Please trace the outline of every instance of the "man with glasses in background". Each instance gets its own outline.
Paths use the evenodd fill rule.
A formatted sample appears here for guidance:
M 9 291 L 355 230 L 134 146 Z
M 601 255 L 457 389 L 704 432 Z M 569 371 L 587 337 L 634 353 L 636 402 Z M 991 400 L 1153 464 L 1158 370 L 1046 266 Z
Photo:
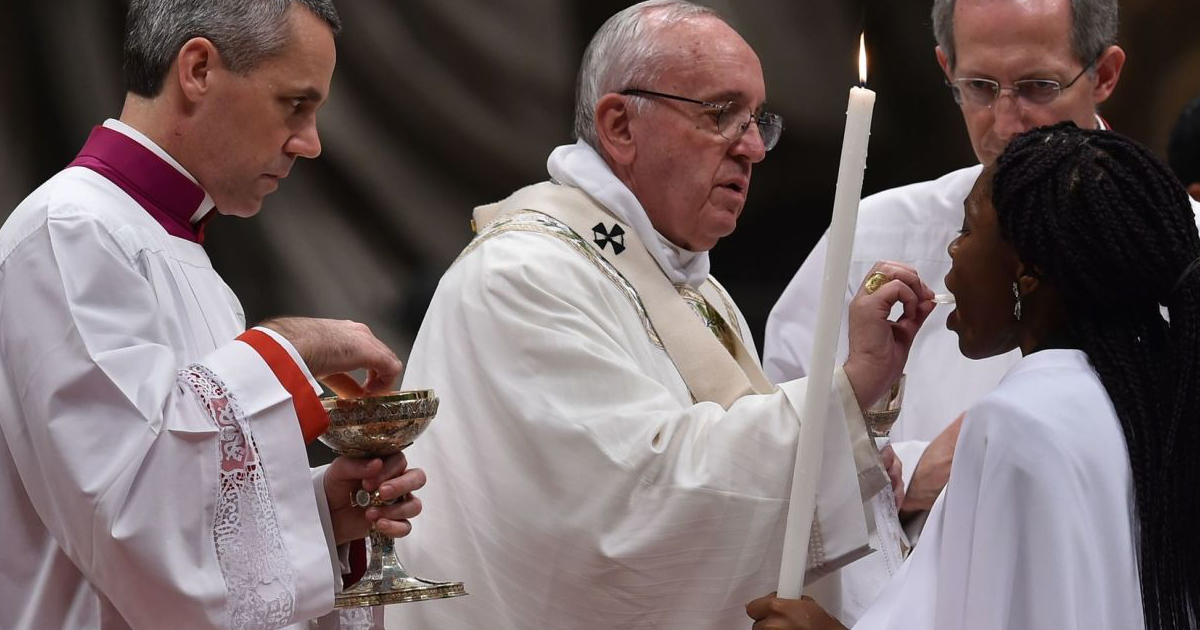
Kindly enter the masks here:
M 477 236 L 443 277 L 412 349 L 403 388 L 435 388 L 442 401 L 435 428 L 412 447 L 434 481 L 417 538 L 402 543 L 401 555 L 414 566 L 465 578 L 472 596 L 444 605 L 398 606 L 387 610 L 389 628 L 653 628 L 724 629 L 744 625 L 744 602 L 772 588 L 777 581 L 805 381 L 772 386 L 763 374 L 744 319 L 728 295 L 709 275 L 709 250 L 734 230 L 748 195 L 752 169 L 779 140 L 784 122 L 764 110 L 766 93 L 760 62 L 748 44 L 714 11 L 680 0 L 653 0 L 622 10 L 601 27 L 586 50 L 579 76 L 574 144 L 556 148 L 547 159 L 550 181 L 524 188 L 502 202 L 475 209 Z M 868 552 L 864 501 L 890 482 L 864 429 L 856 398 L 858 392 L 884 393 L 900 366 L 864 386 L 848 361 L 831 394 L 810 575 L 830 571 Z M 871 322 L 892 348 L 892 325 L 881 316 Z
M 950 93 L 960 107 L 979 164 L 951 172 L 937 179 L 881 192 L 862 200 L 846 300 L 878 259 L 911 264 L 935 292 L 944 292 L 943 278 L 951 266 L 946 247 L 962 227 L 963 203 L 984 165 L 993 162 L 1014 136 L 1029 129 L 1068 120 L 1083 128 L 1107 128 L 1096 109 L 1114 92 L 1126 55 L 1115 43 L 1118 23 L 1117 0 L 935 0 L 932 10 L 937 60 L 944 73 Z M 944 327 L 949 308 L 938 308 L 915 339 L 906 369 L 904 405 L 891 434 L 891 443 L 904 468 L 905 490 L 902 509 L 911 536 L 919 531 L 923 518 L 947 481 L 963 412 L 992 388 L 1019 357 L 1017 352 L 973 362 L 960 355 L 956 336 Z M 776 383 L 806 375 L 811 355 L 827 240 L 821 238 L 770 313 L 764 343 L 764 369 Z M 840 592 L 841 608 L 829 609 L 849 627 L 872 601 L 889 577 L 886 567 L 875 557 L 857 563 L 819 587 L 827 595 Z M 847 348 L 843 324 L 842 354 Z

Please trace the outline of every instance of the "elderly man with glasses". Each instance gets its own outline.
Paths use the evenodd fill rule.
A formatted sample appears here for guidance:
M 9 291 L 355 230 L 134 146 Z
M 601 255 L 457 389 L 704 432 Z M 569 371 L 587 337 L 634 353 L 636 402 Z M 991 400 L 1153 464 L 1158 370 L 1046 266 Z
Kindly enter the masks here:
M 752 169 L 779 140 L 784 122 L 764 110 L 766 91 L 760 61 L 746 42 L 714 11 L 679 0 L 652 0 L 617 13 L 596 33 L 583 58 L 577 100 L 574 144 L 556 148 L 548 158 L 549 179 L 475 211 L 476 237 L 442 279 L 413 348 L 403 387 L 436 389 L 442 405 L 432 430 L 412 447 L 438 486 L 425 496 L 424 525 L 401 553 L 415 569 L 463 578 L 472 595 L 450 604 L 390 607 L 387 622 L 393 628 L 723 629 L 745 625 L 744 603 L 776 584 L 805 384 L 802 379 L 773 387 L 763 374 L 744 319 L 726 292 L 709 275 L 709 250 L 734 230 L 748 195 Z M 855 352 L 836 376 L 828 413 L 809 575 L 827 573 L 868 552 L 869 526 L 863 502 L 890 482 L 864 426 L 859 402 L 880 397 L 899 373 L 911 334 L 896 339 L 886 314 L 903 291 L 908 311 L 905 325 L 915 329 L 932 308 L 917 299 L 932 296 L 908 270 L 905 280 L 862 297 L 874 310 L 854 322 L 889 359 L 873 363 Z
M 1069 120 L 1082 128 L 1107 128 L 1096 109 L 1116 88 L 1126 55 L 1116 44 L 1118 0 L 934 0 L 932 12 L 937 58 L 952 96 L 959 105 L 979 164 L 951 172 L 937 179 L 885 191 L 862 200 L 850 278 L 855 285 L 878 259 L 911 264 L 936 292 L 944 292 L 943 279 L 951 265 L 946 247 L 961 229 L 964 201 L 985 164 L 993 163 L 1013 136 L 1033 128 Z M 905 489 L 902 510 L 911 536 L 919 532 L 923 517 L 946 484 L 963 412 L 993 387 L 1020 356 L 1017 352 L 978 361 L 969 361 L 960 354 L 956 336 L 944 328 L 949 309 L 938 309 L 915 339 L 906 372 L 905 404 L 891 433 L 892 444 L 904 467 Z M 764 362 L 767 375 L 777 382 L 806 375 L 811 354 L 826 243 L 823 238 L 809 255 L 773 309 L 766 328 Z M 818 587 L 841 593 L 842 607 L 833 611 L 850 626 L 888 580 L 889 568 L 870 558 L 833 578 L 841 582 Z M 847 303 L 854 289 L 847 287 Z

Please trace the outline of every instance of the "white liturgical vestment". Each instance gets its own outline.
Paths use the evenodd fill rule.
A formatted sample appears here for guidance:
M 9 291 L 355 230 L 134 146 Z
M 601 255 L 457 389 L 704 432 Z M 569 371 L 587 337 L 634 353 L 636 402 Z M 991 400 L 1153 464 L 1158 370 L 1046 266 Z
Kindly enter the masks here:
M 487 224 L 442 279 L 416 340 L 404 378 L 405 389 L 433 388 L 442 401 L 437 418 L 408 452 L 430 473 L 421 526 L 397 544 L 402 559 L 414 574 L 465 581 L 469 597 L 386 609 L 388 629 L 724 629 L 748 626 L 744 604 L 776 588 L 805 384 L 803 380 L 782 383 L 773 393 L 742 396 L 726 408 L 713 401 L 696 402 L 656 332 L 671 322 L 650 324 L 639 293 L 614 269 L 609 257 L 627 256 L 635 233 L 659 261 L 654 272 L 685 286 L 704 254 L 680 255 L 634 220 L 643 209 L 591 148 L 582 144 L 557 149 L 550 159 L 550 174 L 576 197 L 604 205 L 595 230 L 576 232 L 551 215 L 558 209 L 540 206 Z M 867 552 L 863 499 L 886 484 L 844 373 L 838 371 L 828 412 L 824 462 L 818 490 L 817 525 L 808 556 L 828 563 L 810 569 L 810 576 L 826 572 Z M 748 345 L 751 336 L 734 304 L 721 292 L 717 303 L 708 303 Z M 864 449 L 873 461 L 861 468 Z
M 115 120 L 95 129 L 76 161 L 33 192 L 0 228 L 0 589 L 0 629 L 21 630 L 278 628 L 329 613 L 340 580 L 320 471 L 309 470 L 301 430 L 320 408 L 310 376 L 288 341 L 260 328 L 246 332 L 240 303 L 210 265 L 193 222 L 213 204 L 179 165 L 141 134 Z
M 932 509 L 920 542 L 889 586 L 853 628 L 861 630 L 1137 630 L 1144 627 L 1137 562 L 1132 476 L 1123 433 L 1110 398 L 1082 351 L 1055 349 L 1036 352 L 1022 359 L 993 390 L 967 412 L 958 441 L 949 482 Z

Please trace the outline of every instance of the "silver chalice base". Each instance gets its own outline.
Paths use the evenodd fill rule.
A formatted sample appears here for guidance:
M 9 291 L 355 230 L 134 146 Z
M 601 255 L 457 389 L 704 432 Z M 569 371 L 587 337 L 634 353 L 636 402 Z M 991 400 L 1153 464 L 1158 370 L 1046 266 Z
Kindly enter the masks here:
M 393 392 L 387 395 L 360 399 L 324 398 L 322 403 L 330 418 L 330 426 L 319 439 L 340 455 L 361 458 L 385 457 L 399 452 L 414 442 L 436 415 L 439 401 L 430 390 Z M 461 582 L 435 582 L 409 575 L 397 559 L 392 538 L 373 530 L 370 534 L 371 552 L 366 572 L 357 584 L 335 596 L 335 608 L 363 607 L 453 597 L 467 594 Z M 354 500 L 359 507 L 387 505 L 375 496 L 360 489 Z

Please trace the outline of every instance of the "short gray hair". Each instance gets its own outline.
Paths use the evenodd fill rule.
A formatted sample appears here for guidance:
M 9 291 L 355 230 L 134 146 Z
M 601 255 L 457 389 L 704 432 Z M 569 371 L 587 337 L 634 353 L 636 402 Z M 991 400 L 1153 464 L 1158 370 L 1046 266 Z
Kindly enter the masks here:
M 152 99 L 161 91 L 169 68 L 184 43 L 195 37 L 204 37 L 211 41 L 221 55 L 222 62 L 233 72 L 244 74 L 288 44 L 290 33 L 287 15 L 291 5 L 303 6 L 328 24 L 335 34 L 341 30 L 341 21 L 331 0 L 131 0 L 127 15 L 124 45 L 124 72 L 127 91 Z
M 594 117 L 596 104 L 603 95 L 632 87 L 649 89 L 663 69 L 665 60 L 669 59 L 669 53 L 661 48 L 658 35 L 664 28 L 686 20 L 704 17 L 712 17 L 725 22 L 724 18 L 713 9 L 682 0 L 647 0 L 623 10 L 609 18 L 598 30 L 585 50 L 579 73 L 576 94 L 574 133 L 575 138 L 584 140 L 595 148 L 599 149 Z M 652 22 L 644 19 L 652 13 L 656 19 Z
M 1073 52 L 1081 64 L 1087 64 L 1096 60 L 1105 49 L 1116 43 L 1118 26 L 1118 0 L 1069 0 L 1072 19 L 1071 32 L 1071 44 Z M 932 18 L 935 37 L 938 45 L 947 56 L 949 69 L 953 70 L 956 62 L 956 54 L 954 36 L 954 11 L 956 0 L 934 0 Z

